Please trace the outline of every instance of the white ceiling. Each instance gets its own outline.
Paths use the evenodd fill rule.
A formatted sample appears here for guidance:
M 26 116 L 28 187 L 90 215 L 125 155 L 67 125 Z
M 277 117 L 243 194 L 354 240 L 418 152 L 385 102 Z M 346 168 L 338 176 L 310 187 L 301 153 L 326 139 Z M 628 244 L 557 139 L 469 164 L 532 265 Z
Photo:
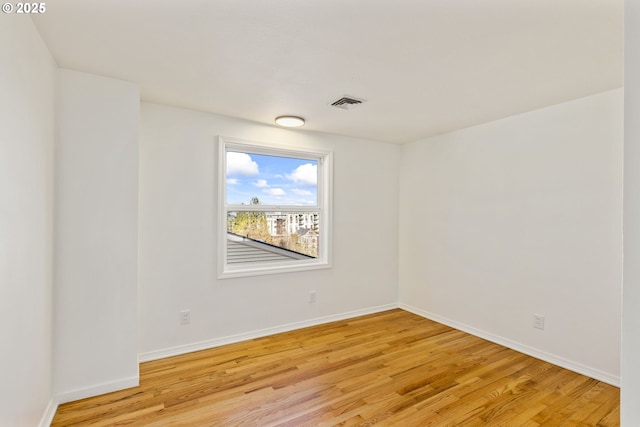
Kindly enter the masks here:
M 623 0 L 194 0 L 48 0 L 46 14 L 32 17 L 59 66 L 139 83 L 143 100 L 200 110 L 272 124 L 277 115 L 294 114 L 307 118 L 306 129 L 396 143 L 402 143 L 616 88 L 623 85 Z M 329 106 L 332 101 L 345 94 L 364 99 L 368 102 L 348 111 Z

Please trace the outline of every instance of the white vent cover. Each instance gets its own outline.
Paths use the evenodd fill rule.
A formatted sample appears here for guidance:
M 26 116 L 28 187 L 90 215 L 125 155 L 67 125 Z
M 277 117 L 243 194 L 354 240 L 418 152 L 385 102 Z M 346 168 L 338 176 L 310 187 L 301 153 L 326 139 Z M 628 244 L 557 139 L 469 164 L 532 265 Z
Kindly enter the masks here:
M 345 110 L 349 110 L 360 104 L 367 101 L 350 96 L 345 95 L 331 103 L 332 106 Z

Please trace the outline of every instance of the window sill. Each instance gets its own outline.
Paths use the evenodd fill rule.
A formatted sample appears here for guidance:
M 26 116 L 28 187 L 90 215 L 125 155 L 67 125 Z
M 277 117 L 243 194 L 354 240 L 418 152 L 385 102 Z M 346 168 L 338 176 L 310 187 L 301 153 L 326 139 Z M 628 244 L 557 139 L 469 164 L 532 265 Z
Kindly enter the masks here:
M 274 265 L 273 263 L 266 265 L 257 265 L 249 267 L 245 266 L 239 266 L 235 268 L 227 266 L 222 272 L 217 275 L 217 279 L 225 279 L 266 275 L 269 274 L 279 274 L 284 273 L 308 271 L 331 268 L 332 266 L 329 262 L 316 260 L 308 263 L 285 264 Z

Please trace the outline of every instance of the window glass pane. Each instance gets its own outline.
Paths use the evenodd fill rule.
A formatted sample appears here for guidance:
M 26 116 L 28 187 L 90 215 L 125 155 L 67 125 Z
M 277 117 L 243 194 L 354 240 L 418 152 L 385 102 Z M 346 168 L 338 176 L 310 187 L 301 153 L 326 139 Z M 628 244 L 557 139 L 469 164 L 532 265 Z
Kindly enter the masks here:
M 232 211 L 227 213 L 227 263 L 232 264 L 254 262 L 278 262 L 304 259 L 308 260 L 318 257 L 320 224 L 318 212 L 280 212 Z
M 229 278 L 319 269 L 331 267 L 330 243 L 332 218 L 331 204 L 332 184 L 332 152 L 311 150 L 300 150 L 294 147 L 275 146 L 219 137 L 219 183 L 218 201 L 219 205 L 218 278 Z
M 304 159 L 231 151 L 226 151 L 226 204 L 231 205 L 254 204 L 284 206 L 317 206 L 318 166 L 317 160 Z

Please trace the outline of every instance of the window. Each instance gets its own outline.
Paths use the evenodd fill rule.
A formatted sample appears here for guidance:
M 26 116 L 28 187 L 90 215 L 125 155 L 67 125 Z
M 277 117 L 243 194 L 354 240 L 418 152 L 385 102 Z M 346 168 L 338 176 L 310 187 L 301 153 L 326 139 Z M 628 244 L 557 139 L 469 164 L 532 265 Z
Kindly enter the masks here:
M 220 217 L 218 232 L 219 248 L 218 277 L 222 278 L 305 270 L 329 267 L 331 217 L 330 213 L 331 189 L 331 153 L 301 150 L 245 142 L 228 138 L 219 137 L 219 195 Z

